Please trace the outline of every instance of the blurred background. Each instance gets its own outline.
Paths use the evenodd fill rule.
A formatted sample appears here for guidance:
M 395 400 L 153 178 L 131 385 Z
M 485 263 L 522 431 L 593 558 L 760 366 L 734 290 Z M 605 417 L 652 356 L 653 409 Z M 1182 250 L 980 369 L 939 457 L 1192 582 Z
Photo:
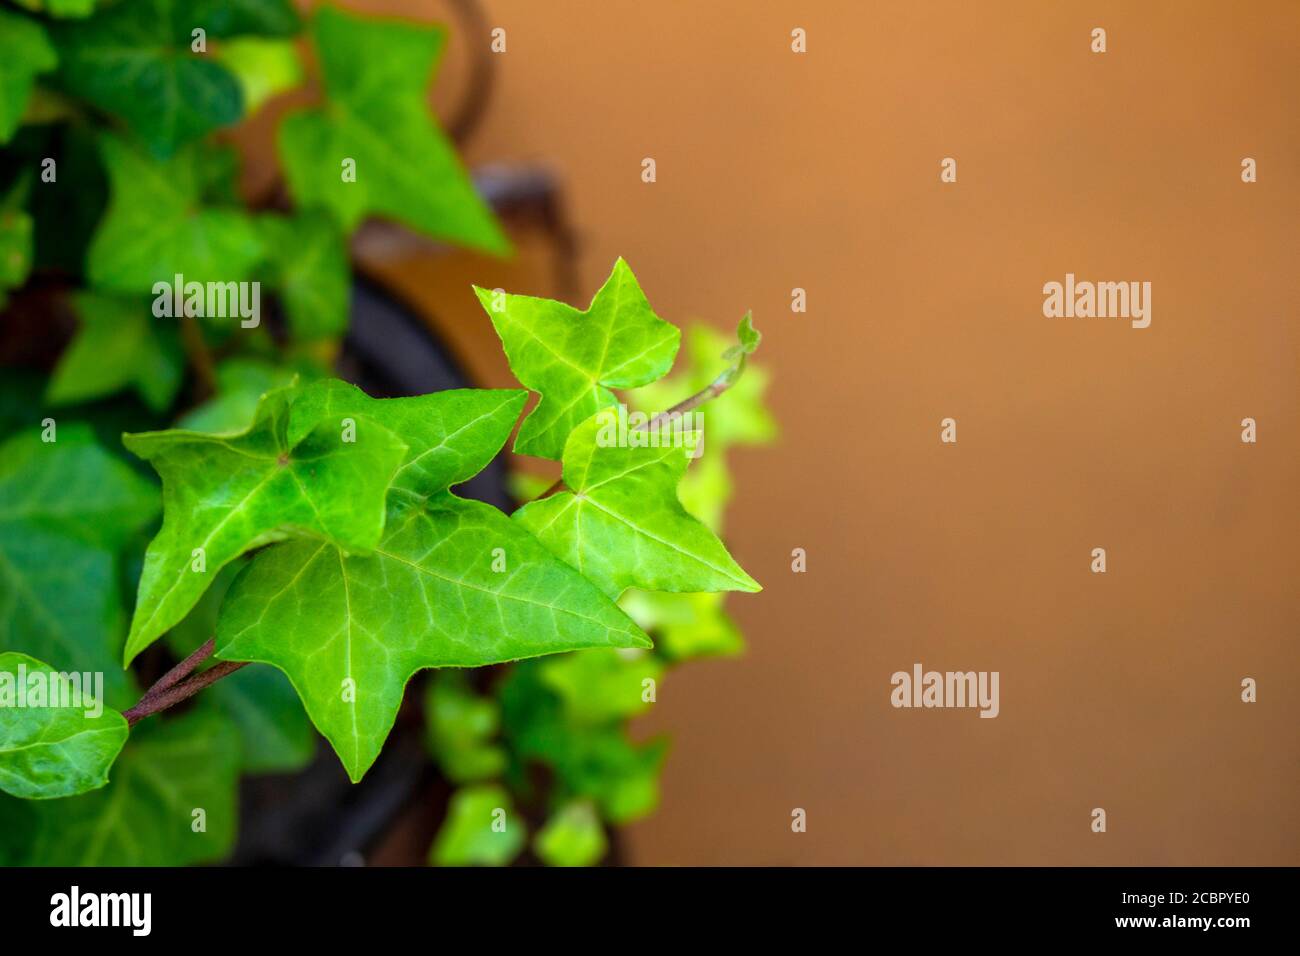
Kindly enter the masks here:
M 457 28 L 452 3 L 388 0 L 347 5 L 454 24 L 437 96 L 443 115 L 466 95 L 472 45 L 505 28 L 483 121 L 463 149 L 472 168 L 506 163 L 548 173 L 577 236 L 573 289 L 558 290 L 555 245 L 540 233 L 517 232 L 518 257 L 504 262 L 363 235 L 360 259 L 423 309 L 482 385 L 512 385 L 504 358 L 467 282 L 586 303 L 618 254 L 627 257 L 660 315 L 727 328 L 753 308 L 783 435 L 778 447 L 738 452 L 728 544 L 766 591 L 728 601 L 750 644 L 746 656 L 676 670 L 638 731 L 673 733 L 659 812 L 629 830 L 624 853 L 639 864 L 1300 864 L 1300 745 L 1297 730 L 1300 423 L 1297 419 L 1297 90 L 1300 8 L 1295 2 L 793 3 L 485 0 L 482 36 Z M 963 710 L 893 710 L 889 675 L 920 661 L 927 669 L 1000 671 L 1001 715 L 992 721 Z M 1082 279 L 1151 281 L 1153 322 L 1142 331 L 1114 319 L 1044 319 L 1041 287 L 1070 271 Z M 959 443 L 939 443 L 942 418 L 957 419 Z M 1108 573 L 1089 573 L 1092 548 L 1107 548 Z M 1108 833 L 1090 832 L 1092 807 L 1107 809 Z M 1239 441 L 1245 416 L 1258 420 L 1258 444 Z M 958 160 L 958 182 L 940 183 L 942 158 Z M 1240 681 L 1258 681 L 1258 704 L 1240 702 Z M 1240 181 L 1242 158 L 1258 161 L 1258 183 Z M 1107 53 L 1090 52 L 1090 32 L 1107 29 Z M 794 547 L 807 549 L 807 573 L 790 572 Z M 791 313 L 793 288 L 807 290 L 807 313 Z M 792 809 L 807 810 L 807 833 L 791 832 Z M 806 30 L 807 53 L 791 52 L 793 28 Z M 640 180 L 645 157 L 656 160 L 657 182 Z

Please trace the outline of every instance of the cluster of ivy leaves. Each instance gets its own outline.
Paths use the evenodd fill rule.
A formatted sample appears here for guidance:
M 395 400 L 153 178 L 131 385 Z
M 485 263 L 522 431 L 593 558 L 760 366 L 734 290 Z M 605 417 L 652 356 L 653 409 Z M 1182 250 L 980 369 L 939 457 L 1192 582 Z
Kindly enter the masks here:
M 625 823 L 653 809 L 665 742 L 633 743 L 626 721 L 646 707 L 645 684 L 682 659 L 738 653 L 741 639 L 722 608 L 722 591 L 758 589 L 716 537 L 730 489 L 725 450 L 770 440 L 775 428 L 761 405 L 762 369 L 741 370 L 758 337 L 745 322 L 736 347 L 709 330 L 695 330 L 673 376 L 681 333 L 653 313 L 629 267 L 620 260 L 585 314 L 559 302 L 478 290 L 523 390 L 453 390 L 414 398 L 376 400 L 329 375 L 349 306 L 348 236 L 366 217 L 381 216 L 437 239 L 496 254 L 509 246 L 427 108 L 426 91 L 446 38 L 442 30 L 323 7 L 305 24 L 287 0 L 12 0 L 0 9 L 0 308 L 30 310 L 35 291 L 53 286 L 76 331 L 49 374 L 7 367 L 0 378 L 0 705 L 8 675 L 37 674 L 57 689 L 75 672 L 103 674 L 102 713 L 36 706 L 0 708 L 0 864 L 180 864 L 221 859 L 234 845 L 239 775 L 298 771 L 313 759 L 321 734 L 356 781 L 377 758 L 413 674 L 435 667 L 423 693 L 430 755 L 458 787 L 429 858 L 436 863 L 506 863 L 530 846 L 546 863 L 594 863 L 606 853 L 605 823 Z M 259 280 L 284 319 L 282 333 L 205 318 L 196 331 L 215 358 L 215 393 L 195 405 L 181 330 L 151 312 L 152 287 L 177 275 L 190 282 Z M 305 82 L 304 47 L 320 67 L 319 97 L 279 118 L 276 143 L 292 208 L 253 209 L 240 200 L 238 156 L 220 133 Z M 703 409 L 709 450 L 692 466 L 682 448 L 602 447 L 595 417 L 624 397 L 653 412 L 721 378 L 730 388 Z M 129 726 L 121 714 L 141 697 L 139 654 L 182 659 L 215 634 L 217 660 L 254 662 L 206 688 L 191 705 Z M 565 486 L 508 515 L 452 492 L 501 452 L 533 391 L 540 400 L 519 426 L 514 451 L 562 462 Z M 529 834 L 514 804 L 541 807 L 542 824 Z M 342 157 L 355 164 L 355 182 L 340 178 Z

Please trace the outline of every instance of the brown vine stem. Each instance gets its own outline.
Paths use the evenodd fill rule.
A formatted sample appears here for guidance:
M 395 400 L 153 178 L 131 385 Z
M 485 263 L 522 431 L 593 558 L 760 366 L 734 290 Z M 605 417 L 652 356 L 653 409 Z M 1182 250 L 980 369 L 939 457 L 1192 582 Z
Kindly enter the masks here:
M 710 385 L 637 426 L 633 430 L 647 429 L 680 416 L 691 410 L 720 395 L 733 385 L 738 378 L 741 366 L 729 369 L 717 377 Z M 533 500 L 540 500 L 557 493 L 565 488 L 563 479 L 559 479 Z
M 141 700 L 154 697 L 188 677 L 206 660 L 215 652 L 215 638 L 210 638 L 184 660 L 171 669 L 150 687 L 146 691 Z
M 220 661 L 211 668 L 156 693 L 152 689 L 135 705 L 123 713 L 129 726 L 133 726 L 143 718 L 174 706 L 193 696 L 206 687 L 237 670 L 245 667 L 248 662 Z

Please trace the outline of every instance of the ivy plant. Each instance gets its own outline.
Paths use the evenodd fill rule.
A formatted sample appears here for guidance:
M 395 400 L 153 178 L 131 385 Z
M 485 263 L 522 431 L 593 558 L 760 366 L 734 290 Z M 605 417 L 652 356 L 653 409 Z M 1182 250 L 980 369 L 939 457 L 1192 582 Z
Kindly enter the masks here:
M 686 335 L 655 312 L 629 264 L 619 259 L 585 311 L 548 299 L 474 288 L 521 388 L 454 389 L 413 397 L 375 398 L 332 374 L 350 308 L 349 236 L 368 217 L 383 217 L 439 241 L 500 255 L 510 246 L 425 102 L 446 31 L 324 6 L 304 23 L 288 0 L 13 1 L 0 8 L 0 437 L 0 864 L 172 865 L 222 860 L 235 844 L 240 776 L 301 771 L 327 745 L 351 782 L 361 781 L 380 756 L 404 705 L 423 712 L 426 753 L 453 787 L 429 863 L 505 865 L 527 854 L 553 866 L 598 863 L 610 850 L 609 829 L 653 811 L 666 740 L 635 741 L 628 722 L 651 707 L 667 670 L 686 659 L 739 653 L 743 643 L 723 604 L 725 592 L 760 590 L 719 537 L 732 486 L 725 459 L 733 447 L 770 442 L 776 430 L 762 403 L 763 370 L 746 367 L 761 338 L 746 315 L 732 340 L 702 326 Z M 275 142 L 286 189 L 269 205 L 245 200 L 227 128 L 294 90 L 294 106 L 276 115 Z M 509 451 L 516 455 L 513 513 L 464 496 L 458 488 Z M 253 312 L 209 314 L 186 289 L 266 287 L 272 322 Z M 316 101 L 304 100 L 308 48 L 320 74 Z

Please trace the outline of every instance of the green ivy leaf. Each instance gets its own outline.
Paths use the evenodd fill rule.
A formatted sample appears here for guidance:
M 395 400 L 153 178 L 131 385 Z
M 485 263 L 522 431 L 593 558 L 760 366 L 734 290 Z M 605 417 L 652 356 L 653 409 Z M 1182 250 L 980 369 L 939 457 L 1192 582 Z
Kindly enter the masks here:
M 222 43 L 215 57 L 230 70 L 240 83 L 247 112 L 252 115 L 270 98 L 300 85 L 303 77 L 296 41 L 255 37 L 244 37 Z
M 324 542 L 293 541 L 261 553 L 237 580 L 222 609 L 217 631 L 217 656 L 228 660 L 254 660 L 273 664 L 288 674 L 319 731 L 331 742 L 353 781 L 359 780 L 377 756 L 392 725 L 409 678 L 420 668 L 479 666 L 585 647 L 650 646 L 643 633 L 589 582 L 553 556 L 517 524 L 490 506 L 443 493 L 423 502 L 398 494 L 382 540 L 372 555 L 348 557 Z M 494 571 L 493 563 L 503 555 L 507 570 Z
M 508 761 L 504 750 L 492 741 L 500 727 L 499 705 L 491 698 L 477 695 L 470 688 L 463 672 L 445 668 L 437 672 L 427 686 L 425 704 L 429 750 L 448 779 L 456 783 L 467 783 L 500 776 Z
M 354 441 L 347 441 L 346 423 L 305 415 L 291 405 L 296 389 L 288 388 L 265 394 L 248 431 L 232 436 L 173 430 L 123 436 L 127 448 L 153 465 L 163 480 L 164 521 L 147 552 L 125 656 L 126 663 L 186 615 L 221 568 L 247 550 L 286 538 L 291 532 L 316 536 L 348 549 L 367 550 L 375 545 L 383 529 L 385 493 L 408 447 L 389 430 L 370 421 L 356 420 Z
M 606 650 L 590 650 L 548 659 L 538 663 L 540 681 L 558 695 L 569 718 L 576 723 L 598 723 L 631 717 L 646 710 L 651 702 L 644 700 L 644 681 L 651 680 L 657 684 L 663 675 L 664 664 L 653 655 L 634 651 Z
M 157 281 L 171 284 L 175 275 L 183 275 L 185 282 L 234 282 L 244 280 L 263 256 L 263 244 L 253 221 L 244 211 L 233 208 L 201 208 L 199 204 L 207 167 L 202 150 L 188 148 L 165 162 L 153 161 L 113 136 L 101 139 L 101 151 L 111 182 L 111 200 L 104 218 L 94 236 L 88 253 L 87 269 L 91 284 L 105 290 L 140 295 L 151 293 Z
M 108 780 L 108 772 L 127 738 L 128 730 L 124 717 L 93 699 L 94 687 L 82 684 L 82 675 L 72 678 L 25 654 L 0 652 L 0 789 L 21 798 L 40 799 L 72 796 L 104 786 Z M 39 706 L 26 697 L 33 675 L 38 675 L 42 696 Z
M 127 677 L 118 664 L 124 620 L 119 586 L 118 555 L 127 542 L 158 515 L 157 489 L 96 444 L 89 426 L 69 424 L 57 427 L 57 442 L 45 443 L 35 427 L 18 433 L 0 446 L 0 627 L 0 649 L 27 652 L 63 671 L 88 670 L 104 673 L 106 704 L 126 707 L 132 697 Z
M 177 718 L 147 721 L 136 727 L 113 768 L 108 786 L 70 799 L 32 803 L 0 801 L 0 832 L 14 824 L 19 813 L 28 829 L 20 840 L 21 850 L 8 850 L 23 865 L 62 866 L 177 866 L 218 860 L 232 849 L 237 825 L 236 789 L 239 753 L 238 739 L 227 721 L 210 711 L 201 708 Z M 199 810 L 204 826 L 198 829 Z
M 679 329 L 654 314 L 629 266 L 621 257 L 585 312 L 553 300 L 501 293 L 474 287 L 502 342 L 514 375 L 522 384 L 541 394 L 541 401 L 522 424 L 514 448 L 516 452 L 559 460 L 571 430 L 599 410 L 617 403 L 610 389 L 643 386 L 665 375 L 671 367 L 681 339 Z
M 410 447 L 394 478 L 392 487 L 430 497 L 476 475 L 496 456 L 517 419 L 527 396 L 523 390 L 454 389 L 412 398 L 374 399 L 356 387 L 335 379 L 307 386 L 295 406 L 301 413 L 298 422 L 360 416 L 370 417 L 402 436 Z M 291 428 L 290 441 L 301 436 Z
M 180 0 L 132 0 L 107 7 L 86 20 L 55 26 L 54 37 L 59 56 L 59 81 L 67 92 L 123 119 L 157 157 L 170 156 L 177 148 L 217 128 L 236 122 L 242 114 L 242 95 L 238 81 L 223 65 L 191 52 L 192 30 L 203 25 L 191 3 Z
M 494 785 L 479 785 L 460 789 L 451 797 L 447 815 L 430 850 L 430 863 L 441 866 L 458 866 L 477 865 L 502 866 L 511 862 L 523 848 L 527 837 L 525 823 L 515 812 L 509 793 L 502 787 Z
M 39 22 L 19 14 L 0 9 L 0 143 L 8 142 L 19 126 L 35 84 L 35 76 L 53 70 L 57 64 L 58 58 L 46 32 Z
M 609 848 L 603 825 L 590 800 L 575 800 L 566 804 L 553 814 L 534 838 L 534 850 L 543 862 L 551 866 L 578 867 L 589 866 L 599 862 Z
M 302 341 L 341 334 L 347 327 L 351 286 L 351 276 L 346 239 L 330 215 L 320 210 L 291 217 L 265 216 L 258 218 L 258 224 L 268 256 L 268 281 L 280 294 L 295 337 Z
M 169 408 L 181 384 L 184 358 L 174 320 L 153 321 L 149 302 L 84 293 L 75 296 L 73 301 L 81 326 L 76 338 L 62 355 L 49 383 L 45 398 L 53 406 L 68 405 L 113 394 L 126 388 L 133 388 L 153 411 L 162 412 Z
M 446 32 L 403 21 L 373 20 L 325 6 L 317 11 L 311 27 L 323 75 L 327 105 L 287 115 L 279 129 L 278 150 L 293 195 L 300 206 L 327 208 L 349 232 L 369 213 L 389 217 L 433 237 L 493 253 L 506 253 L 510 246 L 460 164 L 453 147 L 431 119 L 425 90 L 441 53 Z M 343 160 L 355 161 L 355 181 L 343 181 Z
M 608 413 L 598 413 L 572 431 L 564 450 L 563 475 L 568 490 L 526 504 L 514 516 L 550 549 L 615 598 L 628 587 L 667 591 L 758 591 L 761 587 L 734 561 L 718 537 L 682 507 L 675 490 L 690 461 L 686 449 L 665 443 L 660 447 L 620 447 L 601 438 Z

